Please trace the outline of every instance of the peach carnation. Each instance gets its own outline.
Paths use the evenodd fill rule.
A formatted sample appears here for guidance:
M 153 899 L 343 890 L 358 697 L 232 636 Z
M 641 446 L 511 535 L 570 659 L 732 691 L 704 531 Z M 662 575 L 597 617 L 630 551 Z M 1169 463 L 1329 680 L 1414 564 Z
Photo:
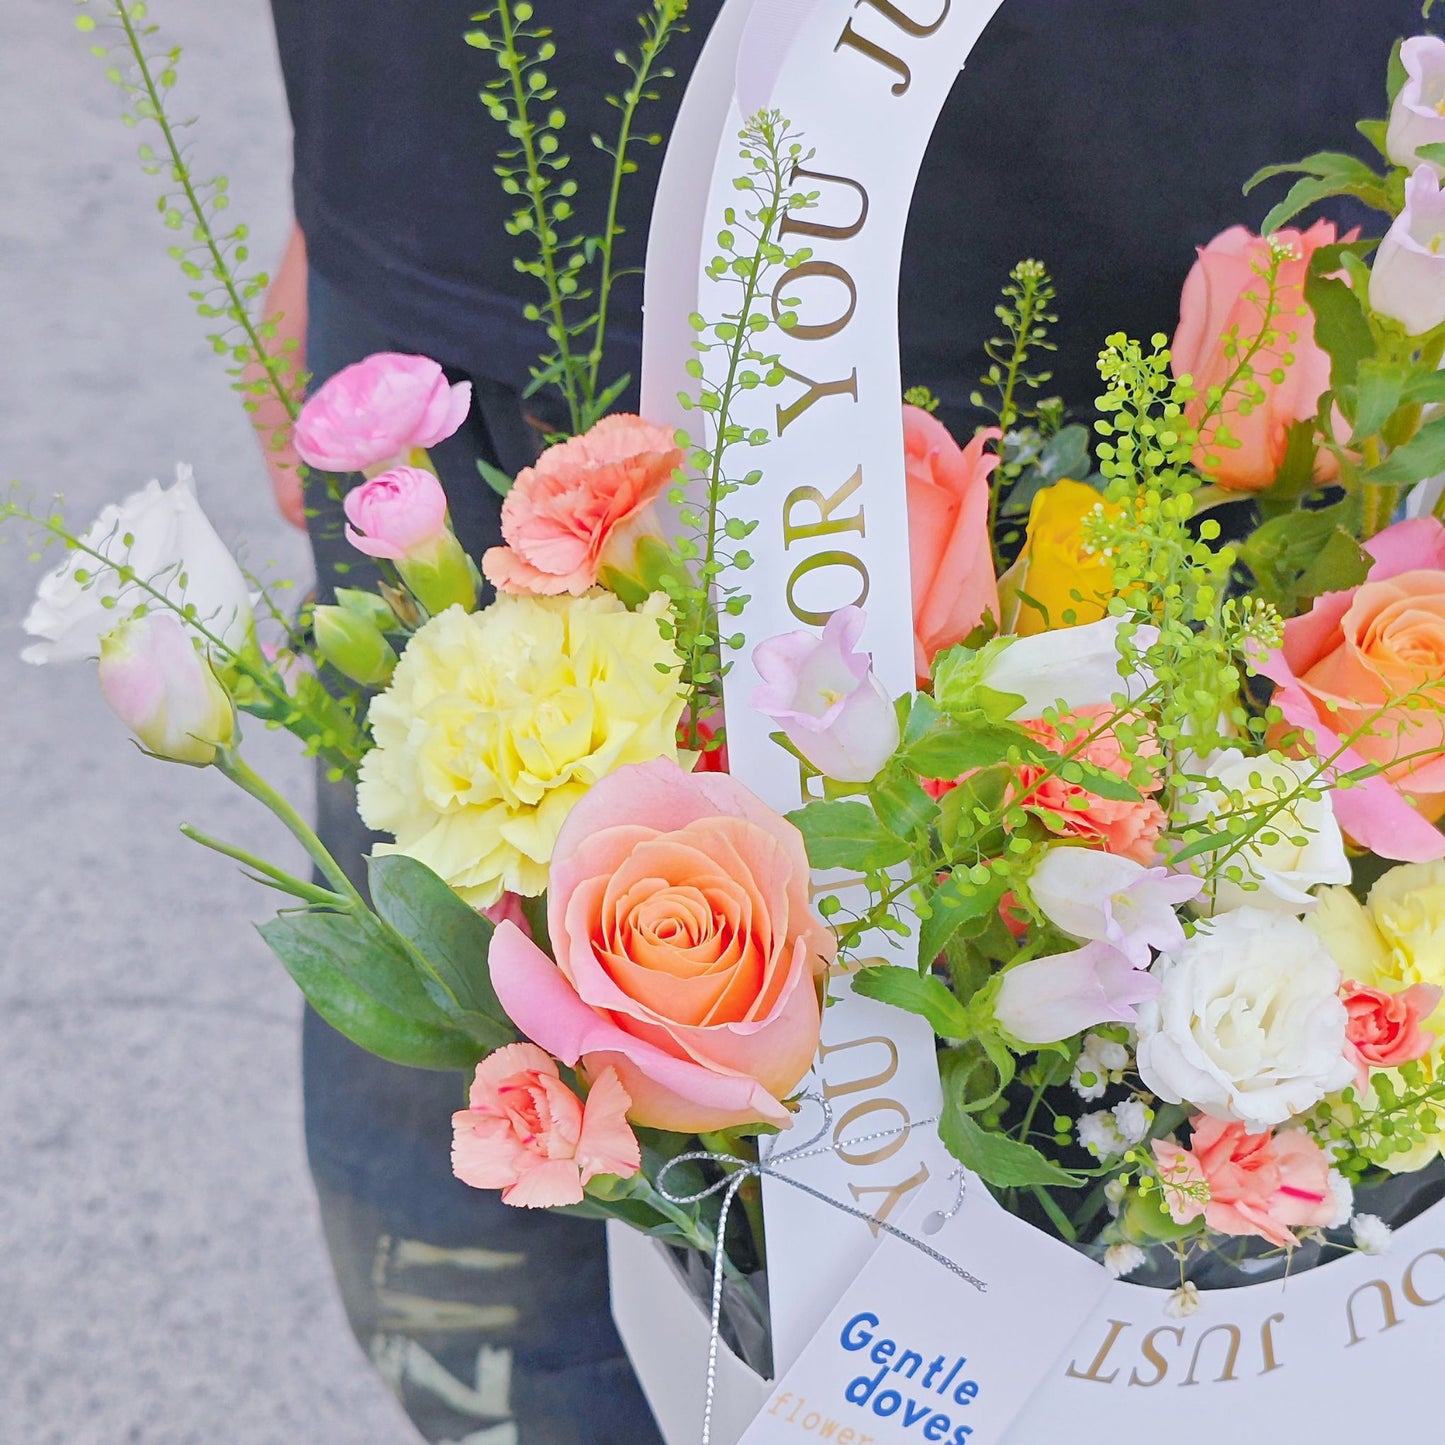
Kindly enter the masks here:
M 486 578 L 501 591 L 537 595 L 582 594 L 597 584 L 604 567 L 626 568 L 638 537 L 654 529 L 647 526 L 647 511 L 683 462 L 684 456 L 671 429 L 655 426 L 632 414 L 606 417 L 586 433 L 545 450 L 534 466 L 519 473 L 502 506 L 501 521 L 505 546 L 488 549 L 481 564 Z

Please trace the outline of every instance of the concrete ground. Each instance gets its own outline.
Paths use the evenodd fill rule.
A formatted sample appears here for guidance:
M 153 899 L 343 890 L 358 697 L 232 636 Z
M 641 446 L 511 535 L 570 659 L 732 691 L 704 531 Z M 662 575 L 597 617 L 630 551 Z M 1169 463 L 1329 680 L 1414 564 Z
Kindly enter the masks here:
M 270 912 L 263 891 L 177 833 L 184 820 L 289 862 L 295 857 L 271 820 L 219 778 L 144 759 L 102 705 L 91 666 L 31 668 L 18 661 L 20 619 L 40 569 L 13 525 L 0 530 L 0 1437 L 8 1445 L 399 1445 L 417 1438 L 350 1338 L 332 1286 L 304 1161 L 298 1071 L 299 995 L 250 928 Z M 305 547 L 276 517 L 244 418 L 187 299 L 154 206 L 157 182 L 141 173 L 117 97 L 60 0 L 4 0 L 0 34 L 0 486 L 16 478 L 40 496 L 63 491 L 71 521 L 84 525 L 102 504 L 189 460 L 205 505 L 227 541 L 247 540 L 249 563 L 302 574 Z M 202 115 L 192 136 L 201 168 L 230 175 L 236 215 L 252 223 L 258 257 L 276 253 L 287 227 L 288 133 L 264 0 L 195 4 L 161 0 L 152 15 L 184 50 L 177 103 Z M 262 736 L 256 761 L 291 793 L 303 792 L 308 772 L 287 740 Z

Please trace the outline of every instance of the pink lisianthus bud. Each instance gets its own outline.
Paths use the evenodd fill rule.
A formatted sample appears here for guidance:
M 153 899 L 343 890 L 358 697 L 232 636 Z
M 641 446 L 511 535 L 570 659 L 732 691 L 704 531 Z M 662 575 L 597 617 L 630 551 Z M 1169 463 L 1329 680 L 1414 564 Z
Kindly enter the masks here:
M 1068 1039 L 1096 1025 L 1109 1022 L 1134 1022 L 1137 1004 L 1157 996 L 1161 985 L 1150 973 L 1135 967 L 1128 957 L 1110 944 L 1094 941 L 1075 951 L 1031 960 L 1015 965 L 1002 975 L 994 1009 L 996 1021 L 1013 1038 L 1024 1044 L 1045 1045 Z
M 1445 196 L 1436 173 L 1422 164 L 1405 183 L 1405 206 L 1382 241 L 1373 260 L 1369 289 L 1370 306 L 1378 313 L 1399 322 L 1410 336 L 1420 336 L 1445 323 Z
M 427 449 L 458 431 L 471 405 L 471 383 L 449 384 L 439 364 L 426 357 L 393 353 L 377 353 L 340 371 L 319 388 L 303 407 L 295 425 L 295 447 L 306 464 L 327 472 L 348 473 L 408 460 L 414 449 Z
M 399 561 L 417 551 L 434 545 L 438 537 L 448 531 L 446 494 L 436 476 L 425 469 L 407 466 L 394 468 L 351 490 L 344 499 L 347 541 L 370 557 Z
M 585 1186 L 598 1175 L 633 1176 L 641 1168 L 640 1146 L 625 1117 L 631 1101 L 612 1067 L 598 1073 L 584 1104 L 562 1080 L 554 1059 L 535 1044 L 519 1043 L 502 1047 L 478 1065 L 470 1091 L 468 1108 L 455 1113 L 452 1159 L 454 1174 L 473 1188 L 502 1190 L 502 1202 L 519 1207 L 548 1208 L 581 1203 Z
M 1432 35 L 1418 35 L 1404 40 L 1400 52 L 1400 61 L 1405 72 L 1405 81 L 1393 104 L 1387 129 L 1386 146 L 1389 159 L 1395 165 L 1412 169 L 1425 164 L 1437 175 L 1443 174 L 1440 163 L 1421 159 L 1417 152 L 1424 145 L 1445 143 L 1445 39 Z
M 872 671 L 869 655 L 855 650 L 868 620 L 862 609 L 850 606 L 833 613 L 820 636 L 800 630 L 763 641 L 753 650 L 753 663 L 763 683 L 752 692 L 752 707 L 777 722 L 795 748 L 825 776 L 839 782 L 867 783 L 877 775 L 899 744 L 900 732 L 895 708 Z
M 109 706 L 154 755 L 201 767 L 214 761 L 218 748 L 227 746 L 234 737 L 235 721 L 232 701 L 176 616 L 169 612 L 154 612 L 126 621 L 102 638 L 99 674 L 101 689 Z

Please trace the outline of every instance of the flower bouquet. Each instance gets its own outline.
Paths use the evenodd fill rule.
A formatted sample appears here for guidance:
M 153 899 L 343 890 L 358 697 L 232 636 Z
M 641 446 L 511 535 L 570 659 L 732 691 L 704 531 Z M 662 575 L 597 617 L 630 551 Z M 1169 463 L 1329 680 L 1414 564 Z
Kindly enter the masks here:
M 1415 1255 L 1398 1284 L 1357 1271 L 1440 1198 L 1445 1131 L 1445 537 L 1437 477 L 1445 469 L 1444 40 L 1410 38 L 1391 63 L 1389 120 L 1362 124 L 1380 164 L 1330 152 L 1256 176 L 1299 175 L 1258 238 L 1236 228 L 1206 246 L 1185 283 L 1174 343 L 1108 338 L 1092 427 L 1041 392 L 1054 289 L 1037 261 L 1015 268 L 977 403 L 995 420 L 960 445 L 921 386 L 900 406 L 894 334 L 850 375 L 831 349 L 864 307 L 839 245 L 865 236 L 869 186 L 834 171 L 844 120 L 817 97 L 819 54 L 941 97 L 983 21 L 976 13 L 927 30 L 889 6 L 896 40 L 936 45 L 933 61 L 881 48 L 830 2 L 803 8 L 780 65 L 762 80 L 745 0 L 726 10 L 689 94 L 688 134 L 720 138 L 698 265 L 675 241 L 676 176 L 714 158 L 673 148 L 650 269 L 645 417 L 615 414 L 597 373 L 611 253 L 590 304 L 556 231 L 569 214 L 550 147 L 523 145 L 517 233 L 534 241 L 550 350 L 536 376 L 565 397 L 573 424 L 515 478 L 498 477 L 504 545 L 471 559 L 456 541 L 427 450 L 460 426 L 470 399 L 425 358 L 377 355 L 305 394 L 176 148 L 140 6 L 116 0 L 137 112 L 170 146 L 153 161 L 182 189 L 246 398 L 279 405 L 311 485 L 343 495 L 348 537 L 384 579 L 292 617 L 236 565 L 205 521 L 188 474 L 136 494 L 77 534 L 57 515 L 8 505 L 68 549 L 26 619 L 34 662 L 97 656 L 106 699 L 157 758 L 219 770 L 275 812 L 316 863 L 308 880 L 191 829 L 288 900 L 262 934 L 321 1016 L 365 1048 L 399 1063 L 468 1073 L 452 1157 L 458 1177 L 515 1205 L 603 1217 L 658 1242 L 619 1253 L 619 1296 L 656 1286 L 702 1333 L 683 1401 L 657 1366 L 670 1344 L 622 1319 L 669 1439 L 733 1409 L 735 1438 L 962 1439 L 990 1430 L 1024 1442 L 1088 1415 L 1070 1381 L 1113 1388 L 1132 1328 L 1108 1281 L 1125 1276 L 1144 1337 L 1124 1387 L 1237 1381 L 1241 1331 L 1218 1300 L 1319 1263 L 1350 1285 L 1346 1347 L 1392 1328 L 1440 1300 L 1438 1247 Z M 290 731 L 356 790 L 363 820 L 392 839 L 369 858 L 366 893 L 242 755 L 241 716 Z M 468 39 L 500 63 L 487 103 L 516 138 L 554 135 L 543 65 L 553 43 L 528 6 L 500 0 Z M 881 1285 L 874 1254 L 929 1278 L 900 1294 L 899 1339 L 961 1321 L 975 1334 L 970 1372 L 897 1345 L 859 1291 Z M 622 108 L 619 184 L 633 117 L 682 6 L 657 0 Z M 1382 214 L 1381 236 L 1287 223 L 1337 194 Z M 1259 1325 L 1262 1391 L 1284 1367 L 1278 1312 Z M 698 120 L 720 66 L 740 77 L 725 109 Z M 818 276 L 846 283 L 846 315 L 809 288 Z M 926 96 L 910 121 L 920 153 L 933 117 Z M 1217 1331 L 1229 1336 L 1222 1370 L 1200 1354 Z M 692 341 L 671 391 L 676 332 Z M 1036 1321 L 1008 1313 L 1016 1286 Z

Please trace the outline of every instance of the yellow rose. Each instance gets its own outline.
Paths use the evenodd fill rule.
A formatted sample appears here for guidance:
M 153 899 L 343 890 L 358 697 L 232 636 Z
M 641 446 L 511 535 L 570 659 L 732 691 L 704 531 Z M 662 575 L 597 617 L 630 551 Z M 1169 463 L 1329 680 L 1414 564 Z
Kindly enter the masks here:
M 1113 520 L 1121 511 L 1092 488 L 1067 478 L 1040 490 L 1032 502 L 1023 550 L 1010 570 L 1000 579 L 1000 595 L 1005 631 L 1028 637 L 1048 630 L 1096 622 L 1106 615 L 1108 601 L 1115 595 L 1112 560 L 1088 542 L 1084 519 L 1098 515 Z
M 476 908 L 492 905 L 505 890 L 532 897 L 544 891 L 556 836 L 571 809 L 595 782 L 622 765 L 676 756 L 676 728 L 685 702 L 676 677 L 679 658 L 657 626 L 667 600 L 659 594 L 632 613 L 611 595 L 593 593 L 579 598 L 504 596 L 477 614 L 453 607 L 429 621 L 412 639 L 397 666 L 390 688 L 370 705 L 370 723 L 375 745 L 362 762 L 357 805 L 366 825 L 397 840 L 374 851 L 406 853 L 428 866 Z

